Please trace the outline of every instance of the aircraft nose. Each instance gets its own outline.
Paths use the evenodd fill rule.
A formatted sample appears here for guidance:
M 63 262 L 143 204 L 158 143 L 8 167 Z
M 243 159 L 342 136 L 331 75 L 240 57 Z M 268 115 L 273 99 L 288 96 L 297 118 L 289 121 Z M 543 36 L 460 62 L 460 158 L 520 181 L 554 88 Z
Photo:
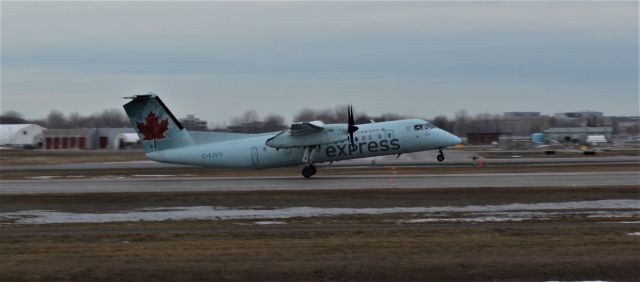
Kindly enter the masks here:
M 442 136 L 440 140 L 442 140 L 441 142 L 443 143 L 442 147 L 446 147 L 453 146 L 459 144 L 461 144 L 461 139 L 453 134 L 450 133 L 444 130 L 442 130 Z
M 450 136 L 449 137 L 451 140 L 451 146 L 461 144 L 462 142 L 460 138 L 450 133 L 449 134 Z

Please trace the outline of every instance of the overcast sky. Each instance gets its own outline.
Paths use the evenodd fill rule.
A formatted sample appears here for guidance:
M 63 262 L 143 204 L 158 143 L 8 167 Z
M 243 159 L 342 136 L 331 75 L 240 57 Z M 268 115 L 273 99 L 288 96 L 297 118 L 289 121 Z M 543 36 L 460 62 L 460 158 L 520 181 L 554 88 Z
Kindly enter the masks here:
M 258 3 L 176 2 L 64 2 L 58 3 L 42 2 L 24 3 L 3 1 L 1 5 L 1 111 L 15 110 L 30 118 L 44 117 L 52 109 L 87 114 L 121 106 L 124 102 L 120 97 L 152 91 L 159 94 L 178 117 L 191 113 L 213 123 L 225 121 L 247 109 L 257 109 L 260 114 L 279 113 L 289 119 L 302 108 L 325 108 L 348 103 L 370 114 L 389 112 L 425 117 L 452 115 L 462 108 L 470 113 L 516 111 L 538 111 L 550 114 L 563 111 L 598 110 L 610 115 L 639 115 L 638 63 L 639 5 L 637 1 L 615 2 L 385 2 Z

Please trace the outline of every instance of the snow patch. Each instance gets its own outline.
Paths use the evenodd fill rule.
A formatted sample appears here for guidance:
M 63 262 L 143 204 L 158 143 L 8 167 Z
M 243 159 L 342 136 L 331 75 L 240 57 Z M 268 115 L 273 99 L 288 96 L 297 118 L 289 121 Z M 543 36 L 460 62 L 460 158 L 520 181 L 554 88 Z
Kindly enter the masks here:
M 287 224 L 286 222 L 280 221 L 257 221 L 253 223 L 256 225 L 276 225 Z
M 406 220 L 401 220 L 397 223 L 423 223 L 444 222 L 457 222 L 474 223 L 497 222 L 513 222 L 529 220 L 534 219 L 532 218 L 496 217 L 479 217 L 475 218 L 425 218 Z
M 32 177 L 25 177 L 25 179 L 40 180 L 48 180 L 59 177 L 60 176 L 34 176 Z
M 531 219 L 545 219 L 549 217 L 573 214 L 600 217 L 616 216 L 623 217 L 630 217 L 639 215 L 640 200 L 601 200 L 595 201 L 552 203 L 543 203 L 453 207 L 455 206 L 433 207 L 404 207 L 382 208 L 330 208 L 308 207 L 295 207 L 275 209 L 255 208 L 247 208 L 243 209 L 211 206 L 171 207 L 159 207 L 138 209 L 130 211 L 103 213 L 81 213 L 63 212 L 51 210 L 30 210 L 0 213 L 0 222 L 12 222 L 26 224 L 40 224 L 63 223 L 142 221 L 186 220 L 265 219 L 280 219 L 296 217 L 317 217 L 362 214 L 372 215 L 398 213 L 413 213 L 420 217 L 408 223 L 431 222 L 435 220 L 446 221 L 478 222 L 489 221 L 519 221 Z M 471 213 L 467 216 L 458 218 L 442 217 L 443 213 L 449 212 Z M 587 210 L 585 211 L 570 211 L 572 210 Z M 598 210 L 593 209 L 606 209 L 606 211 Z

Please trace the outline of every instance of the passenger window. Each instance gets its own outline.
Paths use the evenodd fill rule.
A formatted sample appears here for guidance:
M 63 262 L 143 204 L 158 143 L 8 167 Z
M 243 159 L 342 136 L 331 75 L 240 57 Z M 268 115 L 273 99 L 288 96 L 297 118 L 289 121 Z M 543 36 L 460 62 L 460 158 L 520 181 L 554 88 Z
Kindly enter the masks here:
M 419 124 L 414 126 L 414 130 L 418 131 L 416 130 L 422 130 L 422 126 L 423 128 L 422 124 Z
M 378 139 L 383 139 L 382 134 L 379 134 L 378 137 Z
M 392 138 L 392 134 L 391 133 L 387 133 L 388 138 Z
M 354 137 L 355 142 L 358 142 L 358 137 Z
M 374 139 L 373 138 L 372 135 L 369 135 L 368 138 L 370 141 Z

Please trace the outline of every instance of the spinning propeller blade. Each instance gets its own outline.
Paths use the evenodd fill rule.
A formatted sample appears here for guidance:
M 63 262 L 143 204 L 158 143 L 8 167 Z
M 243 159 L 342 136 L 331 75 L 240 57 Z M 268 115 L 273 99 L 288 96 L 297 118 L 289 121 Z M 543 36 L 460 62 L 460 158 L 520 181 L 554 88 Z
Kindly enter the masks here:
M 354 146 L 354 138 L 353 133 L 357 131 L 359 129 L 355 124 L 355 122 L 353 114 L 353 109 L 352 105 L 348 105 L 348 126 L 349 140 L 352 146 Z

